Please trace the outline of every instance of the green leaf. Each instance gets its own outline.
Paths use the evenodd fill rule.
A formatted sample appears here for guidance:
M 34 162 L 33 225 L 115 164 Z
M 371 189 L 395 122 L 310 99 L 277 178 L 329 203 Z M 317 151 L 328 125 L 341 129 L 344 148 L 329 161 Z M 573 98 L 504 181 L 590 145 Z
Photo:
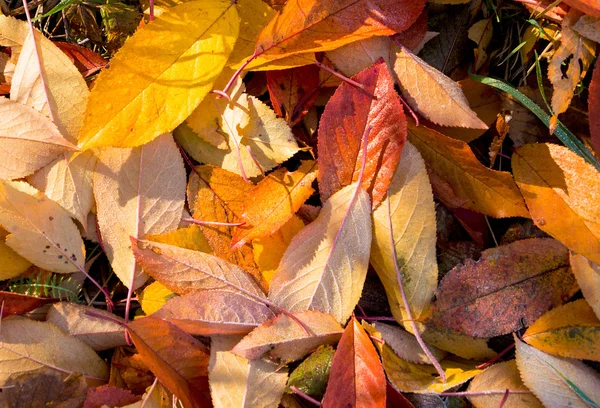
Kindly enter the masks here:
M 328 345 L 320 347 L 300 364 L 290 375 L 288 383 L 288 392 L 292 392 L 289 388 L 294 386 L 304 393 L 312 396 L 319 397 L 323 396 L 328 382 L 331 365 L 335 351 L 332 346 Z

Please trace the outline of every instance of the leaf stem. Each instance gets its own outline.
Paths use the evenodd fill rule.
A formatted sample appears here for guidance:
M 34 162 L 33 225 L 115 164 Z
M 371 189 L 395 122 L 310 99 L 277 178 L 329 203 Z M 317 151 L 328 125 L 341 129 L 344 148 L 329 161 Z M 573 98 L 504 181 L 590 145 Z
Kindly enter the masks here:
M 467 391 L 463 392 L 451 392 L 435 394 L 441 397 L 459 397 L 480 396 L 499 395 L 503 395 L 507 393 L 507 391 L 511 394 L 532 394 L 531 390 L 510 390 L 496 390 L 483 391 L 471 392 Z
M 321 403 L 315 399 L 311 397 L 305 393 L 301 391 L 295 386 L 291 386 L 290 389 L 296 394 L 306 400 L 320 407 L 321 405 Z
M 246 222 L 245 221 L 241 222 L 237 222 L 231 223 L 224 222 L 210 221 L 198 220 L 191 218 L 182 218 L 182 222 L 183 221 L 200 225 L 207 225 L 228 226 L 242 226 L 246 224 Z
M 225 95 L 227 95 L 236 79 L 240 76 L 241 73 L 253 60 L 257 58 L 258 54 L 254 53 L 251 57 L 246 60 L 235 72 L 230 79 L 223 89 L 215 92 L 217 95 L 217 100 Z

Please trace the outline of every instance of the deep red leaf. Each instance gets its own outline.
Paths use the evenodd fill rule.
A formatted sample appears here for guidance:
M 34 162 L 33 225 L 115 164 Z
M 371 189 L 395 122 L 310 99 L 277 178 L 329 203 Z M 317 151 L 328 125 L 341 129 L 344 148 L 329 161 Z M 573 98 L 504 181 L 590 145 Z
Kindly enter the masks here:
M 597 65 L 594 70 L 591 82 L 589 88 L 589 92 L 588 101 L 591 143 L 597 156 L 600 156 L 600 66 Z
M 2 317 L 16 314 L 18 315 L 27 313 L 46 304 L 58 302 L 60 299 L 52 298 L 43 298 L 8 292 L 0 292 L 0 305 L 2 305 Z
M 288 123 L 292 126 L 299 122 L 315 102 L 318 95 L 319 79 L 319 74 L 320 68 L 314 64 L 285 70 L 269 71 L 266 73 L 267 85 L 272 103 L 274 109 L 278 116 L 285 118 Z
M 89 49 L 76 44 L 61 42 L 55 42 L 53 43 L 67 55 L 78 69 L 84 78 L 90 76 L 108 65 L 108 61 L 97 53 Z

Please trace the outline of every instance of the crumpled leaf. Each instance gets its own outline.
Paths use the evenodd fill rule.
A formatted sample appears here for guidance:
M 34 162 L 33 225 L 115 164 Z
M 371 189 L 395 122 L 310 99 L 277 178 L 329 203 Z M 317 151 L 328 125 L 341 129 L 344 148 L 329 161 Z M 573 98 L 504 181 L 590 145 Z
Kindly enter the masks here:
M 528 389 L 523 383 L 520 377 L 515 359 L 493 365 L 475 377 L 470 383 L 467 391 L 475 393 L 479 392 L 498 391 L 498 394 L 482 395 L 474 395 L 468 396 L 469 401 L 477 408 L 483 408 L 499 406 L 504 397 L 505 390 L 514 391 L 528 391 Z M 504 403 L 503 407 L 508 408 L 523 408 L 527 407 L 536 408 L 543 408 L 542 404 L 534 395 L 528 394 L 520 394 L 509 392 L 508 397 Z
M 548 234 L 560 241 L 570 249 L 579 253 L 595 263 L 600 263 L 600 208 L 597 204 L 600 200 L 600 180 L 598 172 L 582 158 L 567 148 L 550 143 L 526 145 L 516 150 L 512 158 L 512 167 L 515 179 L 523 194 L 535 225 Z
M 210 91 L 213 83 L 225 64 L 238 36 L 239 20 L 235 6 L 227 0 L 203 0 L 186 2 L 167 11 L 142 30 L 137 31 L 111 61 L 111 67 L 100 74 L 90 95 L 83 128 L 79 142 L 83 149 L 101 146 L 136 147 L 152 140 L 160 135 L 171 131 L 185 119 Z M 155 49 L 164 49 L 158 55 Z
M 238 248 L 255 238 L 260 238 L 271 235 L 281 228 L 298 210 L 303 203 L 315 192 L 311 185 L 317 176 L 316 161 L 306 161 L 301 163 L 299 168 L 293 172 L 288 171 L 285 167 L 271 173 L 254 187 L 244 203 L 244 211 L 241 215 L 241 220 L 247 223 L 235 229 L 232 239 L 232 248 Z
M 486 167 L 479 162 L 467 144 L 459 140 L 452 139 L 423 126 L 416 127 L 413 121 L 409 119 L 408 132 L 409 141 L 418 149 L 431 172 L 435 173 L 450 185 L 457 197 L 465 200 L 463 207 L 490 216 L 499 218 L 519 216 L 529 218 L 529 213 L 510 173 L 492 170 Z
M 532 324 L 523 335 L 522 339 L 530 345 L 549 354 L 572 358 L 589 360 L 600 361 L 600 350 L 598 346 L 600 339 L 600 321 L 585 299 L 580 299 L 553 309 L 543 315 Z
M 352 78 L 365 86 L 364 90 L 347 83 L 340 85 L 327 105 L 320 121 L 318 134 L 319 168 L 318 181 L 322 201 L 326 200 L 342 188 L 357 181 L 361 172 L 363 154 L 363 139 L 368 128 L 371 128 L 368 138 L 367 153 L 367 161 L 364 171 L 362 185 L 371 196 L 373 209 L 377 207 L 385 195 L 398 163 L 406 138 L 406 121 L 401 102 L 393 87 L 393 82 L 389 74 L 385 63 L 381 60 Z
M 322 404 L 326 407 L 386 407 L 386 378 L 377 352 L 368 335 L 356 319 L 352 318 L 343 333 L 334 356 L 330 372 L 330 377 Z
M 85 249 L 79 231 L 68 214 L 57 204 L 49 199 L 45 195 L 24 182 L 12 182 L 0 180 L 0 224 L 10 233 L 6 238 L 6 244 L 17 253 L 37 266 L 47 270 L 59 273 L 69 273 L 84 270 L 85 256 Z
M 371 209 L 367 192 L 360 186 L 352 183 L 336 193 L 325 203 L 316 220 L 301 230 L 292 240 L 285 253 L 271 282 L 269 292 L 269 300 L 292 313 L 310 309 L 330 314 L 341 323 L 345 323 L 354 309 L 361 295 L 367 271 L 371 242 Z
M 212 400 L 215 408 L 251 408 L 255 407 L 274 408 L 278 407 L 284 392 L 287 379 L 287 368 L 281 368 L 274 363 L 263 360 L 256 360 L 250 361 L 243 357 L 238 356 L 230 351 L 239 339 L 214 335 L 211 339 L 211 351 L 209 371 L 209 376 Z
M 478 118 L 476 113 L 472 111 L 466 98 L 459 85 L 441 72 L 434 68 L 406 49 L 400 49 L 396 54 L 393 64 L 393 69 L 405 100 L 410 105 L 430 121 L 440 125 L 482 129 L 487 129 L 487 125 Z
M 246 334 L 266 321 L 276 317 L 273 313 L 264 303 L 233 290 L 223 289 L 213 289 L 205 291 L 189 293 L 169 300 L 160 310 L 154 313 L 153 317 L 167 320 L 190 334 L 206 336 L 230 334 Z
M 253 330 L 246 336 L 232 349 L 233 353 L 251 360 L 257 359 L 268 353 L 271 358 L 278 359 L 285 363 L 295 361 L 302 358 L 309 352 L 321 345 L 335 343 L 340 339 L 343 330 L 339 323 L 330 315 L 315 311 L 302 311 L 292 314 L 309 329 L 309 335 L 298 322 L 285 314 L 281 314 Z
M 106 148 L 101 152 L 94 176 L 94 194 L 96 199 L 98 222 L 105 252 L 115 273 L 126 287 L 136 289 L 147 281 L 147 276 L 136 264 L 131 248 L 130 237 L 141 239 L 147 234 L 158 234 L 176 230 L 181 218 L 185 196 L 185 172 L 182 159 L 171 135 L 166 134 L 141 147 L 129 149 Z
M 597 290 L 600 286 L 600 266 L 588 260 L 581 255 L 570 252 L 570 262 L 572 270 L 582 291 L 584 297 L 595 312 L 596 316 L 600 319 L 600 291 Z
M 0 101 L 0 153 L 3 158 L 0 167 L 0 179 L 15 179 L 24 177 L 31 174 L 36 170 L 55 160 L 62 152 L 77 151 L 77 147 L 65 139 L 60 133 L 52 121 L 42 114 L 29 107 L 2 97 Z
M 431 302 L 435 290 L 437 286 L 438 272 L 436 254 L 436 217 L 432 192 L 424 161 L 418 151 L 411 143 L 407 142 L 403 150 L 399 165 L 389 187 L 387 199 L 373 213 L 373 237 L 370 260 L 384 286 L 393 315 L 398 322 L 403 322 L 407 317 L 396 274 L 395 261 L 400 271 L 406 296 L 413 318 L 419 320 Z M 392 248 L 391 232 L 393 235 L 394 248 Z
M 114 322 L 114 320 L 125 322 L 117 316 L 105 311 L 68 302 L 61 302 L 51 306 L 48 312 L 46 319 L 49 323 L 53 324 L 65 333 L 71 336 L 79 339 L 97 351 L 107 350 L 127 345 L 123 325 Z M 92 312 L 98 315 L 105 316 L 110 320 L 88 315 L 87 311 Z
M 325 392 L 335 351 L 331 345 L 320 346 L 320 347 L 300 363 L 290 374 L 287 384 L 288 390 L 293 386 L 308 395 L 318 398 L 322 397 Z
M 210 352 L 204 345 L 194 338 L 167 321 L 145 317 L 128 323 L 128 331 L 137 350 L 146 364 L 163 384 L 181 400 L 186 408 L 198 408 L 210 406 L 210 397 L 208 393 L 208 365 Z
M 433 306 L 428 324 L 457 333 L 477 337 L 491 337 L 505 334 L 521 328 L 521 318 L 527 323 L 531 323 L 549 309 L 561 305 L 579 289 L 569 268 L 567 249 L 555 239 L 533 238 L 512 243 L 483 251 L 479 261 L 468 260 L 464 265 L 459 265 L 447 274 L 441 282 L 437 292 L 437 299 Z
M 530 389 L 546 408 L 561 408 L 566 406 L 586 408 L 590 407 L 571 386 L 575 386 L 592 401 L 596 404 L 600 404 L 600 375 L 591 368 L 579 361 L 567 358 L 551 356 L 524 343 L 515 336 L 516 348 L 516 360 L 523 383 Z
M 85 376 L 97 380 L 102 380 L 108 377 L 108 370 L 104 361 L 86 344 L 63 333 L 51 323 L 39 322 L 19 317 L 2 319 L 2 330 L 0 334 L 0 385 L 4 387 L 11 375 L 29 373 L 44 366 L 70 373 L 81 373 Z

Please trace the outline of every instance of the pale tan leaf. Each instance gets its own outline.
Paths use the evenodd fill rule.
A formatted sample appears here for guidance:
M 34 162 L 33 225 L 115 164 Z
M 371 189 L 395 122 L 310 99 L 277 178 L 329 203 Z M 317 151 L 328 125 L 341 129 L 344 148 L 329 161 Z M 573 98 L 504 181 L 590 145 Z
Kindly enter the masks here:
M 29 31 L 28 26 L 24 22 L 13 17 L 8 17 L 0 14 L 0 46 L 11 47 L 11 53 L 14 60 L 16 62 Z
M 301 230 L 292 240 L 285 253 L 271 282 L 269 293 L 269 299 L 285 309 L 291 311 L 315 310 L 333 315 L 339 322 L 345 323 L 355 307 L 361 295 L 367 271 L 371 241 L 371 211 L 369 196 L 363 188 L 354 183 L 345 187 L 333 195 L 323 206 L 316 220 Z
M 78 229 L 68 214 L 57 204 L 40 192 L 24 182 L 16 182 L 0 181 L 0 224 L 11 234 L 6 237 L 6 244 L 16 252 L 37 266 L 50 271 L 61 273 L 70 273 L 83 270 L 85 261 L 85 248 Z
M 378 322 L 374 324 L 375 329 L 380 335 L 382 340 L 391 347 L 394 352 L 402 359 L 412 363 L 423 364 L 432 364 L 413 334 L 407 332 L 397 327 Z M 429 345 L 429 350 L 438 361 L 442 360 L 446 357 L 448 353 L 433 346 Z
M 186 184 L 185 171 L 179 151 L 170 134 L 165 134 L 142 146 L 128 149 L 106 148 L 102 150 L 94 176 L 94 194 L 96 198 L 98 221 L 105 251 L 116 274 L 125 286 L 135 289 L 139 287 L 146 281 L 147 277 L 136 264 L 131 248 L 130 237 L 142 238 L 147 234 L 158 234 L 176 230 L 180 221 L 184 205 Z
M 108 377 L 108 370 L 105 362 L 86 344 L 63 333 L 52 324 L 44 322 L 39 322 L 23 318 L 8 318 L 2 320 L 0 339 L 0 383 L 2 387 L 11 374 L 24 373 L 46 366 L 64 372 L 77 372 L 96 379 L 104 379 Z
M 333 62 L 336 68 L 348 77 L 352 77 L 361 71 L 371 66 L 381 58 L 385 60 L 389 67 L 390 62 L 393 58 L 393 54 L 391 50 L 391 38 L 383 36 L 376 36 L 359 41 L 353 42 L 336 49 L 326 52 L 326 56 Z
M 597 43 L 600 42 L 600 18 L 587 15 L 582 15 L 577 21 L 571 28 L 581 35 Z
M 28 182 L 36 188 L 42 191 L 51 199 L 60 205 L 87 230 L 87 218 L 93 204 L 92 181 L 97 159 L 90 151 L 83 153 L 63 153 L 54 161 L 39 170 L 27 178 Z
M 270 357 L 286 362 L 296 361 L 322 344 L 333 344 L 339 340 L 342 334 L 343 330 L 339 323 L 330 315 L 314 311 L 305 311 L 292 314 L 295 318 L 304 324 L 308 329 L 310 334 L 295 320 L 286 315 L 282 314 L 256 328 L 241 340 L 231 351 L 237 355 L 252 360 L 258 359 L 268 352 Z
M 524 343 L 515 336 L 516 348 L 516 361 L 523 383 L 533 392 L 546 408 L 575 407 L 590 407 L 569 385 L 568 381 L 572 383 L 592 401 L 599 405 L 600 401 L 600 375 L 581 361 L 560 357 L 552 356 Z
M 438 275 L 436 253 L 436 217 L 432 191 L 425 163 L 417 149 L 407 140 L 395 174 L 388 190 L 388 197 L 373 213 L 373 239 L 371 251 L 371 262 L 384 286 L 393 315 L 399 323 L 408 318 L 403 303 L 397 279 L 395 262 L 399 268 L 408 302 L 413 318 L 418 320 L 431 302 L 437 283 Z M 391 234 L 392 232 L 396 256 L 392 247 Z
M 591 307 L 598 318 L 600 319 L 600 266 L 582 256 L 582 255 L 571 252 L 570 255 L 570 260 L 572 271 L 576 278 L 584 297 Z
M 238 93 L 238 98 L 234 99 L 221 110 L 222 114 L 219 123 L 220 130 L 226 138 L 227 149 L 223 149 L 201 139 L 185 124 L 177 128 L 174 133 L 177 140 L 192 157 L 200 162 L 216 165 L 226 170 L 239 174 L 243 174 L 239 165 L 241 156 L 243 171 L 247 177 L 254 177 L 262 174 L 248 150 L 249 148 L 263 170 L 268 171 L 289 158 L 300 150 L 288 124 L 284 119 L 276 117 L 275 112 L 262 102 L 256 98 L 243 93 Z M 215 98 L 211 94 L 206 98 Z
M 211 353 L 209 367 L 209 380 L 212 400 L 215 408 L 277 408 L 285 390 L 288 374 L 287 368 L 262 360 L 256 360 L 250 361 L 243 357 L 237 356 L 230 351 L 240 339 L 239 337 L 232 337 L 212 336 L 211 341 Z
M 419 112 L 430 121 L 439 125 L 471 128 L 476 129 L 488 129 L 487 125 L 478 118 L 476 113 L 470 108 L 469 103 L 458 84 L 438 70 L 434 68 L 403 47 L 396 53 L 395 58 L 392 62 L 394 72 L 404 98 L 411 107 Z
M 54 160 L 63 152 L 74 151 L 78 148 L 64 138 L 49 118 L 29 107 L 5 98 L 0 98 L 0 155 L 2 159 L 0 163 L 0 179 L 13 179 L 25 177 Z
M 515 360 L 511 360 L 491 366 L 473 379 L 468 388 L 468 392 L 478 393 L 477 392 L 497 391 L 497 394 L 487 395 L 478 395 L 467 397 L 476 408 L 496 407 L 500 405 L 506 391 L 529 391 L 522 381 Z M 541 402 L 532 394 L 520 394 L 509 392 L 508 397 L 504 403 L 503 408 L 543 408 Z
M 124 326 L 115 322 L 108 319 L 113 319 L 124 323 L 121 318 L 103 310 L 67 302 L 62 302 L 51 305 L 47 315 L 46 321 L 53 324 L 65 333 L 84 342 L 97 351 L 112 349 L 118 347 L 127 345 L 124 333 Z M 87 311 L 109 318 L 104 319 L 86 314 Z

